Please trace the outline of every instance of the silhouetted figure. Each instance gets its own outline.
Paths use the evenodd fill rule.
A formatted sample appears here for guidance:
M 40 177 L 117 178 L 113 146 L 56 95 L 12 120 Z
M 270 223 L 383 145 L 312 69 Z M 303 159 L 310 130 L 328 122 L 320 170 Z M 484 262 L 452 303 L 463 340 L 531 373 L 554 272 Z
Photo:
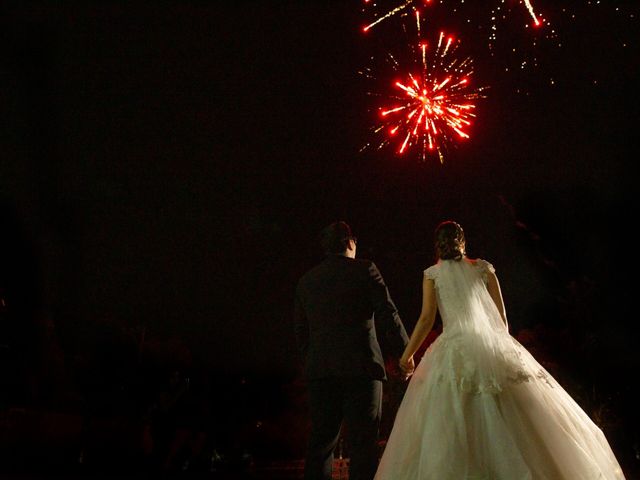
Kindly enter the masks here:
M 305 374 L 307 379 L 312 426 L 305 466 L 306 480 L 331 479 L 334 454 L 343 419 L 348 430 L 350 445 L 350 479 L 355 480 L 372 480 L 378 458 L 377 440 L 381 413 L 382 381 L 386 379 L 385 365 L 378 338 L 384 339 L 394 355 L 399 356 L 408 340 L 399 315 L 381 275 L 375 264 L 367 260 L 356 260 L 356 240 L 345 222 L 337 222 L 325 228 L 321 236 L 321 243 L 326 255 L 326 259 L 299 279 L 295 295 L 295 328 L 297 339 L 305 364 Z
M 138 365 L 138 347 L 136 338 L 112 320 L 92 324 L 91 334 L 86 340 L 86 344 L 81 346 L 76 372 L 83 397 L 83 414 L 80 451 L 77 460 L 79 464 L 88 465 L 98 469 L 112 469 L 119 462 L 125 461 L 122 457 L 126 443 L 123 439 L 106 439 L 111 436 L 105 430 L 105 426 L 115 432 L 121 429 L 126 422 L 133 419 L 133 409 L 132 392 L 129 388 Z
M 165 471 L 186 470 L 193 469 L 194 462 L 203 461 L 202 467 L 208 466 L 202 456 L 204 448 L 208 439 L 209 413 L 208 400 L 204 386 L 200 384 L 193 386 L 190 377 L 185 376 L 179 369 L 172 369 L 168 381 L 151 406 L 147 414 L 147 424 L 145 429 L 144 438 L 146 453 L 151 456 L 155 465 Z

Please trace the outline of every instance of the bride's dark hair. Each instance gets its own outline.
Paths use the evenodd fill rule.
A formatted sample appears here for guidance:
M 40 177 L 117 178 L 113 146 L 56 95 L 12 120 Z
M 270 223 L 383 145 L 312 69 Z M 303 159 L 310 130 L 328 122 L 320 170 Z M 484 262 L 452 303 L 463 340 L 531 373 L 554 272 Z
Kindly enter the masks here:
M 461 226 L 457 223 L 453 221 L 444 221 L 438 225 L 435 231 L 435 249 L 437 259 L 447 260 L 451 259 L 456 260 L 461 260 L 465 254 L 465 241 L 464 232 Z

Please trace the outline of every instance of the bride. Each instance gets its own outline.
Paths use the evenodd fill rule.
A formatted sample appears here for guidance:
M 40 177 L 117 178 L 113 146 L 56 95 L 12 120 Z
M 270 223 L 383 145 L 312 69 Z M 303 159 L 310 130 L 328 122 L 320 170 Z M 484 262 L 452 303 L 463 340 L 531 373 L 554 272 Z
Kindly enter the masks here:
M 413 375 L 396 416 L 395 422 L 374 480 L 621 480 L 624 475 L 603 433 L 551 375 L 509 333 L 499 282 L 490 263 L 465 257 L 464 230 L 456 223 L 449 220 L 437 226 L 434 243 L 439 261 L 424 272 L 422 312 L 400 362 L 407 375 Z M 413 356 L 432 328 L 438 309 L 443 323 L 443 332 L 429 348 L 415 370 Z

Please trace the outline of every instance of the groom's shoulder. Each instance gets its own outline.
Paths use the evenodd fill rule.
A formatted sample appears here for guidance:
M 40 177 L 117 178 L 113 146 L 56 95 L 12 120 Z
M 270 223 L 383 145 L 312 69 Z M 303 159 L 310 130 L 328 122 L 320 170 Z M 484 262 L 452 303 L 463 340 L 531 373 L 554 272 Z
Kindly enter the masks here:
M 358 265 L 362 267 L 366 267 L 368 268 L 373 265 L 374 265 L 374 262 L 368 259 L 356 258 L 358 259 L 353 259 L 353 262 Z
M 322 278 L 328 275 L 332 276 L 342 271 L 345 275 L 349 272 L 361 272 L 365 273 L 375 269 L 375 265 L 371 260 L 365 259 L 356 259 L 345 257 L 338 258 L 329 258 L 318 264 L 310 269 L 299 278 L 299 283 L 306 283 L 315 279 Z
M 306 271 L 305 273 L 300 276 L 298 280 L 298 285 L 303 284 L 310 279 L 316 277 L 323 267 L 323 263 L 319 263 Z
M 364 272 L 369 272 L 376 271 L 377 268 L 372 260 L 366 259 L 359 258 L 355 259 L 351 259 L 351 264 L 353 268 Z
M 358 269 L 361 273 L 363 275 L 368 278 L 381 279 L 382 275 L 378 267 L 373 260 L 365 259 L 356 259 Z

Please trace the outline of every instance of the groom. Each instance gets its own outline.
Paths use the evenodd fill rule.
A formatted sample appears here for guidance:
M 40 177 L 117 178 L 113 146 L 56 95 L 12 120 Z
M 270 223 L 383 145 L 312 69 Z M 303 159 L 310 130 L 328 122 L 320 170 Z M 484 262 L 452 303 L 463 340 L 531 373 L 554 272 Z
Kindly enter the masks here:
M 305 465 L 305 480 L 330 480 L 332 476 L 333 455 L 343 420 L 347 428 L 350 442 L 350 480 L 370 480 L 374 477 L 378 460 L 377 439 L 381 413 L 382 381 L 386 379 L 384 361 L 378 339 L 384 339 L 394 357 L 399 358 L 408 342 L 407 334 L 381 275 L 374 263 L 367 260 L 356 260 L 356 240 L 346 222 L 335 222 L 321 232 L 321 244 L 326 255 L 325 260 L 302 276 L 296 288 L 294 316 L 296 338 L 305 363 L 305 375 L 308 383 L 309 403 L 312 426 Z

